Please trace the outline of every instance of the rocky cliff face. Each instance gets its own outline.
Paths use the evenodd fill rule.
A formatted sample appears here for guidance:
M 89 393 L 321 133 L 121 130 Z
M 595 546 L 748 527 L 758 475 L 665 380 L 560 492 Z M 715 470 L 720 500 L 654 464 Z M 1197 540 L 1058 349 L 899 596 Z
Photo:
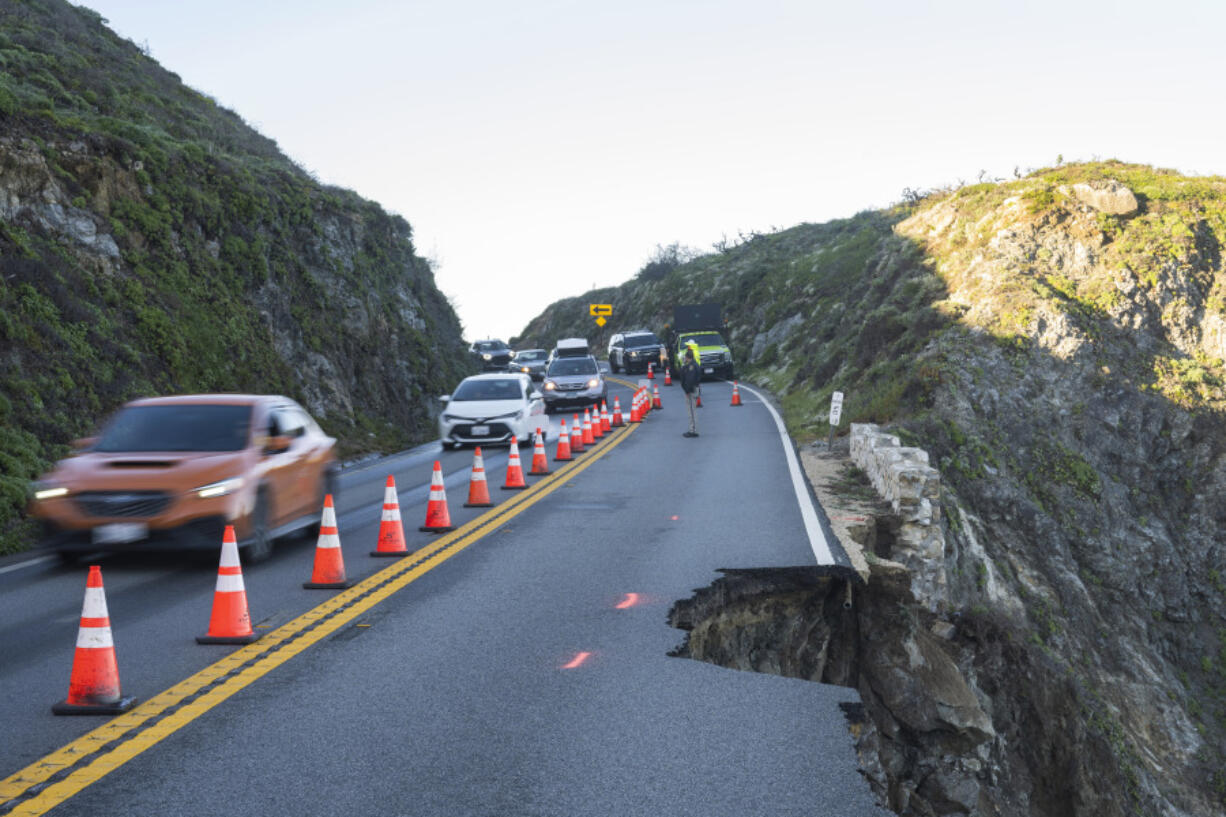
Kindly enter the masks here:
M 1219 247 L 1226 236 L 1226 183 L 1116 162 L 1047 169 L 1022 180 L 944 191 L 895 210 L 773 234 L 612 291 L 615 315 L 659 329 L 676 301 L 717 300 L 725 304 L 742 373 L 779 393 L 792 432 L 803 440 L 819 437 L 830 391 L 845 391 L 844 422 L 877 422 L 927 454 L 941 491 L 930 521 L 942 531 L 909 552 L 906 569 L 876 566 L 855 629 L 861 659 L 825 679 L 859 686 L 875 723 L 867 768 L 903 814 L 1220 814 L 1226 811 L 1226 564 L 1220 529 L 1226 498 L 1223 342 L 1226 290 Z M 959 708 L 988 718 L 963 728 L 944 716 Z M 825 609 L 821 599 L 790 608 L 797 617 Z M 881 528 L 892 537 L 906 521 L 896 517 Z
M 138 395 L 205 391 L 280 392 L 299 399 L 350 452 L 401 446 L 432 434 L 433 396 L 447 391 L 469 368 L 457 316 L 436 287 L 429 266 L 415 254 L 409 223 L 351 192 L 320 185 L 276 150 L 276 146 L 109 31 L 95 14 L 56 0 L 33 0 L 0 8 L 0 333 L 0 536 L 0 551 L 29 537 L 16 523 L 29 480 L 75 436 L 84 436 L 114 407 Z

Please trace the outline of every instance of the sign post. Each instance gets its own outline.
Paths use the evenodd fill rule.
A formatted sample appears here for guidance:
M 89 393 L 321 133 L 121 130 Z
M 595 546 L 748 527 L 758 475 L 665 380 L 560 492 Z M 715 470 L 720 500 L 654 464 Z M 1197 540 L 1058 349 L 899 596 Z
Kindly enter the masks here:
M 611 304 L 589 304 L 589 313 L 596 318 L 597 325 L 601 327 L 606 323 L 606 319 L 612 315 L 612 308 Z
M 828 438 L 828 449 L 832 447 L 834 434 L 840 420 L 842 406 L 844 395 L 839 391 L 835 391 L 832 395 L 829 416 L 829 422 L 830 428 Z

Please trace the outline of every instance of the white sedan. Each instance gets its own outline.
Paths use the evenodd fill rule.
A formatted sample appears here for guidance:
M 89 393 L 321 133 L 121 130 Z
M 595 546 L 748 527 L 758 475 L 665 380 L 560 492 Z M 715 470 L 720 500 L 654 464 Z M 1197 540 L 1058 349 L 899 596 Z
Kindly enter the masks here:
M 519 445 L 531 441 L 536 429 L 541 428 L 543 437 L 549 435 L 544 400 L 528 375 L 519 373 L 489 373 L 469 377 L 462 381 L 452 394 L 441 398 L 446 405 L 439 419 L 439 431 L 442 444 L 457 447 L 466 444 L 509 443 L 513 437 Z

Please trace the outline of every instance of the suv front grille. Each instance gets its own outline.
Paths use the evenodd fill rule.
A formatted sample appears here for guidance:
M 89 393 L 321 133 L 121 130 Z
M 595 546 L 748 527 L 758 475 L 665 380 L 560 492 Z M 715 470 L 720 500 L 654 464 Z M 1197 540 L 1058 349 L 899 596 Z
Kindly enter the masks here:
M 106 518 L 123 517 L 127 518 L 155 516 L 165 510 L 171 500 L 171 496 L 164 492 L 145 491 L 115 492 L 82 492 L 73 498 L 82 512 L 89 516 Z
M 724 359 L 723 353 L 719 352 L 715 352 L 711 353 L 704 353 L 700 355 L 702 365 L 720 364 L 723 363 Z

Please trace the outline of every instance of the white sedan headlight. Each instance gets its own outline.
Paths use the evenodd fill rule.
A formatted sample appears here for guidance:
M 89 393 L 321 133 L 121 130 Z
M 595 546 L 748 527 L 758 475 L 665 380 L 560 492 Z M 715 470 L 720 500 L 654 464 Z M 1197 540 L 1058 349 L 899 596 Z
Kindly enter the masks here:
M 233 493 L 243 487 L 244 481 L 242 477 L 236 477 L 224 480 L 195 488 L 192 492 L 202 499 L 221 497 Z

